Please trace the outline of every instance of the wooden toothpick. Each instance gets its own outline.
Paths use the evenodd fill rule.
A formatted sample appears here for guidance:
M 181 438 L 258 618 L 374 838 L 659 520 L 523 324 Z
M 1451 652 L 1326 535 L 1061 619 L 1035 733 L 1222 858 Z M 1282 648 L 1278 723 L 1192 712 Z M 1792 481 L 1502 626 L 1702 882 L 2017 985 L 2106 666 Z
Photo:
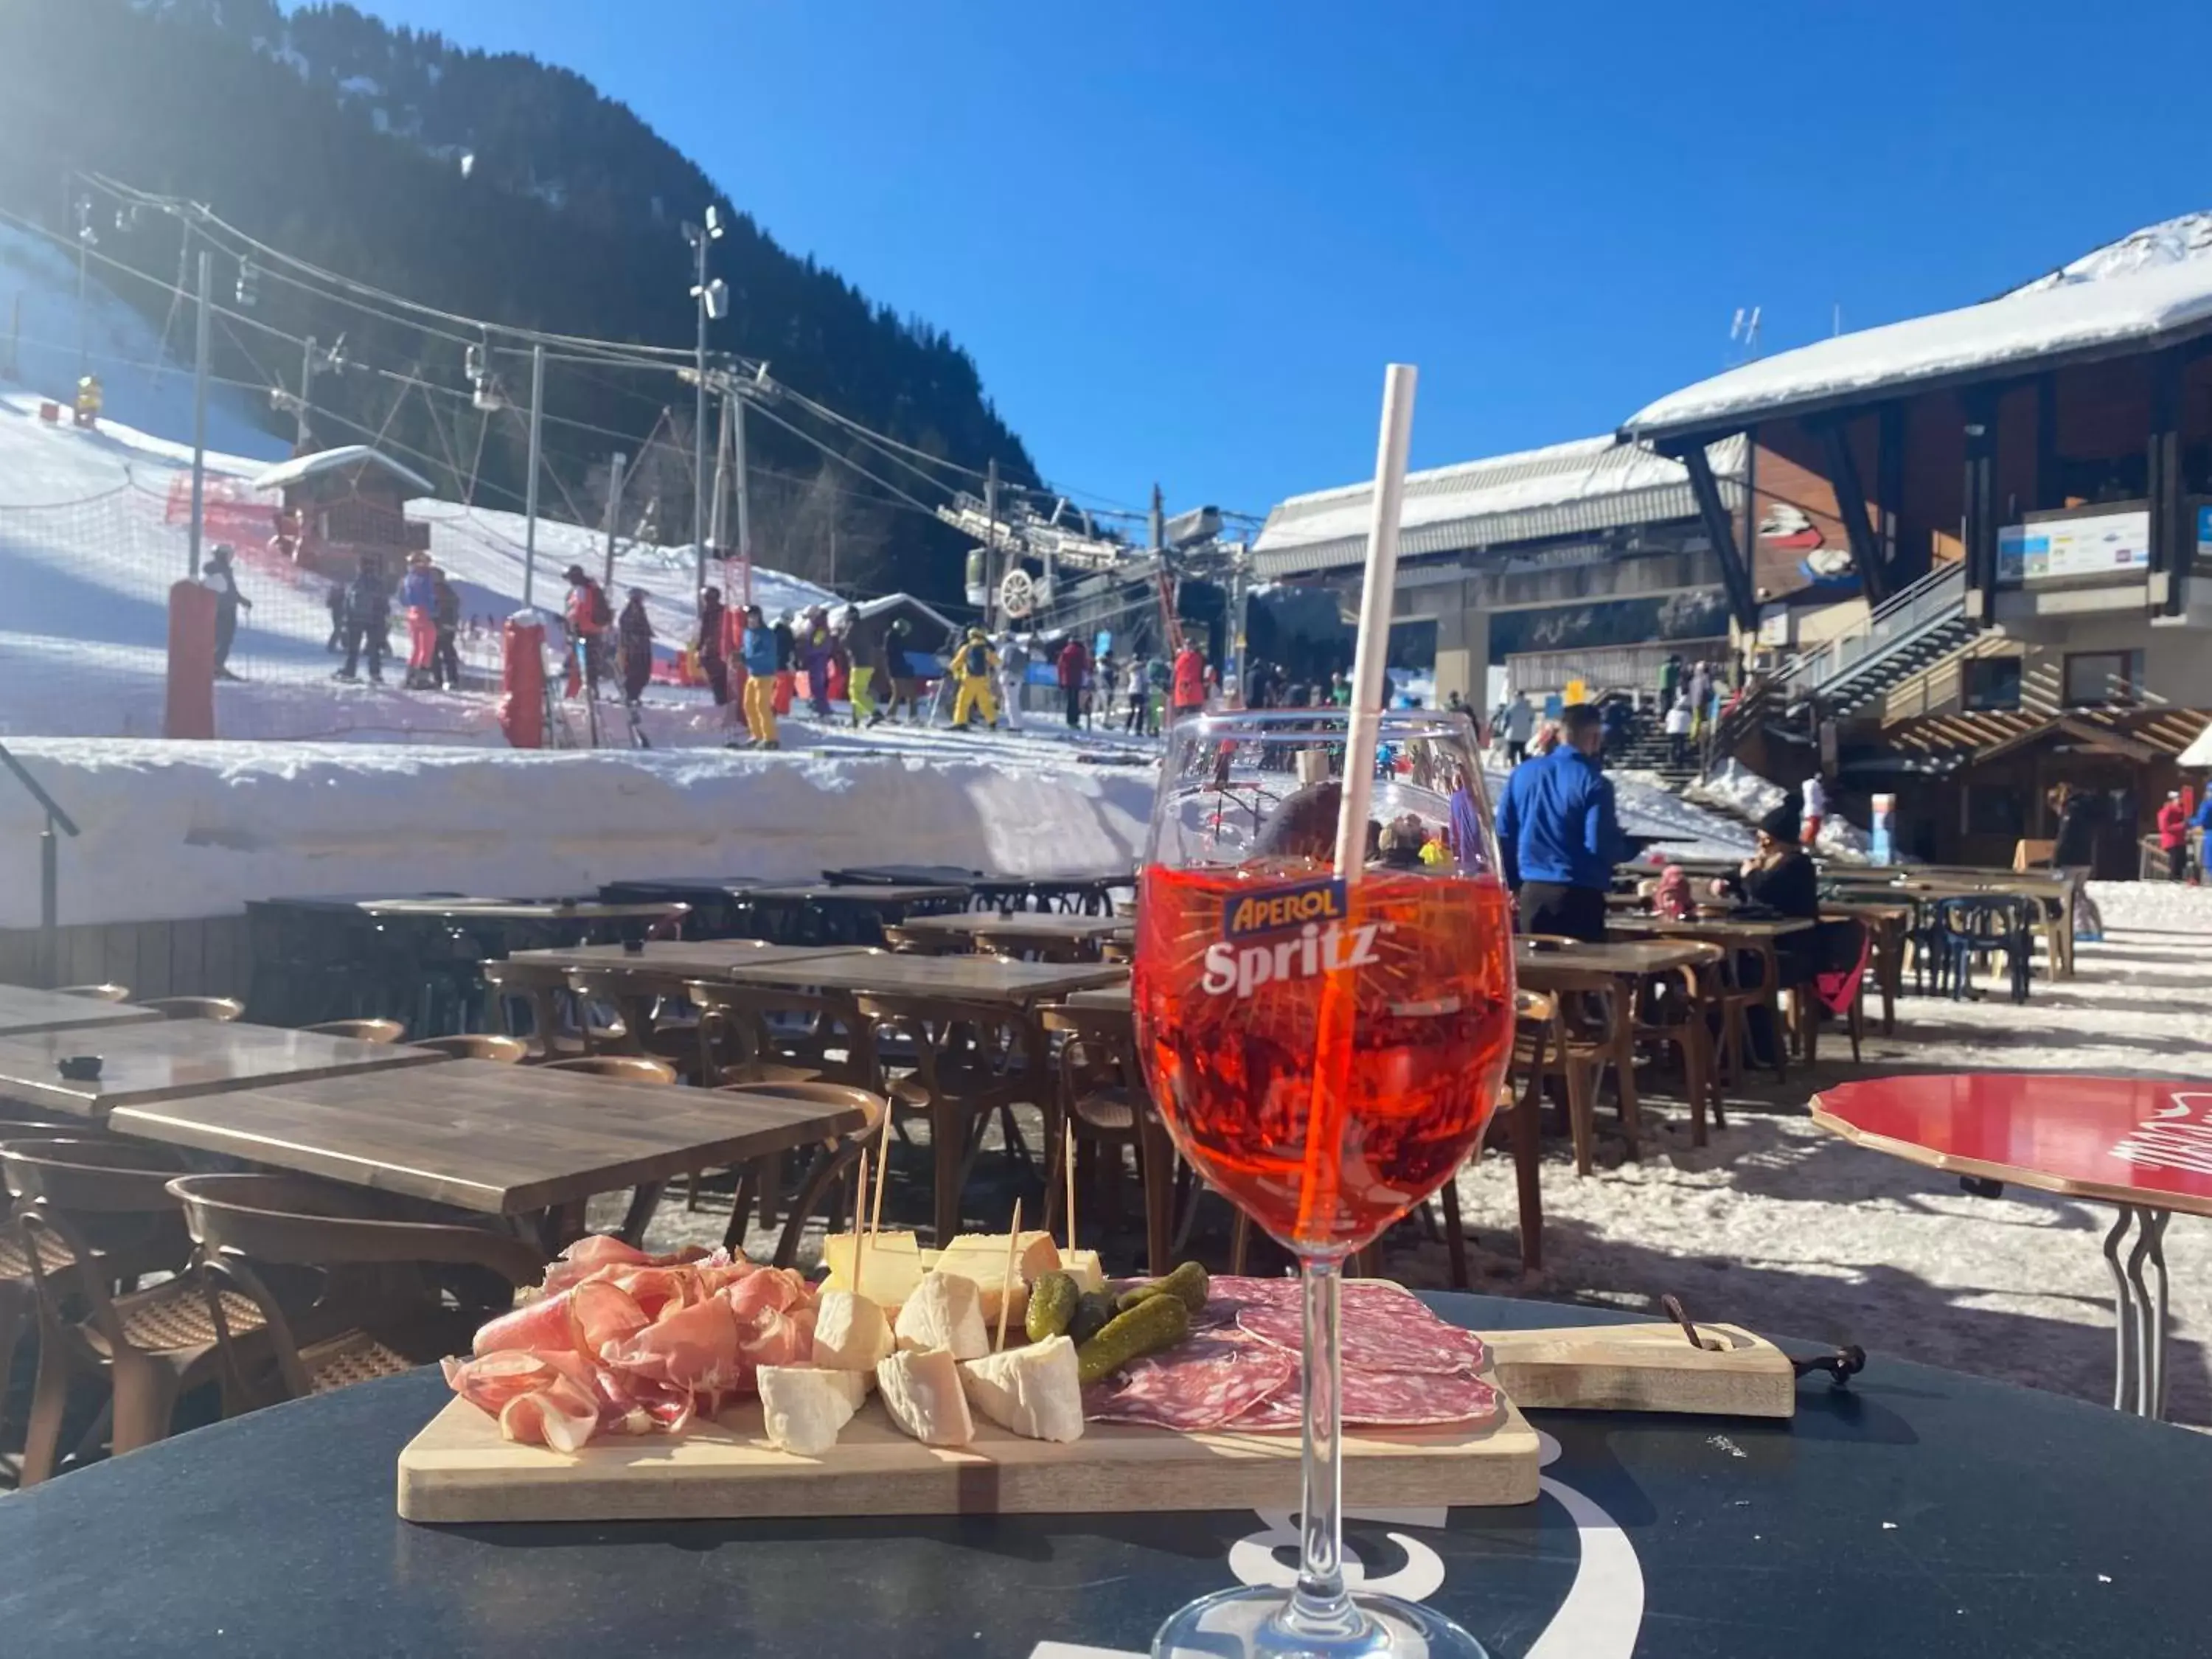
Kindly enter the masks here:
M 884 1182 L 889 1163 L 889 1146 L 887 1140 L 879 1140 L 877 1149 L 877 1163 L 868 1229 L 871 1235 L 879 1231 L 884 1196 Z
M 1008 1252 L 1002 1278 L 1001 1303 L 994 1347 L 994 1351 L 1004 1351 L 1008 1313 L 1011 1306 L 1011 1290 L 1015 1273 L 1021 1232 L 1021 1201 L 1017 1198 L 1012 1212 Z
M 1063 1161 L 1067 1249 L 1071 1260 L 1077 1248 L 1075 1139 L 1071 1119 L 1064 1121 Z
M 853 1227 L 854 1241 L 853 1257 L 853 1291 L 857 1296 L 863 1293 L 865 1252 L 868 1240 L 868 1230 L 863 1224 L 863 1205 L 869 1191 L 869 1152 L 864 1149 L 858 1164 Z

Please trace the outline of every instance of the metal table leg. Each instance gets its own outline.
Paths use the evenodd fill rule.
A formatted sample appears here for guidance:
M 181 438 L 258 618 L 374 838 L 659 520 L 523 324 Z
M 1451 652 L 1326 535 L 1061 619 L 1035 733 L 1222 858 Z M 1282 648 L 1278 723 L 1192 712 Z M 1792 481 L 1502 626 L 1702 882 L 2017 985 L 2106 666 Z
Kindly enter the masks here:
M 2171 1212 L 2144 1209 L 2135 1212 L 2141 1229 L 2128 1261 L 2127 1272 L 2135 1306 L 2138 1371 L 2135 1406 L 2136 1413 L 2163 1420 L 2166 1382 L 2165 1363 L 2168 1291 L 2162 1249 L 2163 1236 Z M 2155 1289 L 2145 1285 L 2143 1272 L 2146 1262 L 2154 1270 Z
M 2113 1224 L 2105 1237 L 2102 1248 L 2113 1282 L 2115 1296 L 2115 1380 L 2113 1409 L 2124 1412 L 2135 1409 L 2137 1370 L 2136 1360 L 2138 1329 L 2130 1277 L 2120 1259 L 2119 1249 L 2136 1218 L 2136 1211 L 2124 1205 L 2118 1209 Z

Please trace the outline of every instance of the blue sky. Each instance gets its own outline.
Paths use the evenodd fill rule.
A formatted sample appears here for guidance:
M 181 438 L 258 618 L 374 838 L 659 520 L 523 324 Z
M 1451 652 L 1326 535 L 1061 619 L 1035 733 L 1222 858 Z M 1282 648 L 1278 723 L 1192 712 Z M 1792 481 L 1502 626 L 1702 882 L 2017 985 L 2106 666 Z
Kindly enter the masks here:
M 1315 0 L 363 0 L 377 14 L 484 48 L 526 51 L 584 73 L 690 153 L 781 242 L 948 330 L 970 349 L 998 405 L 1054 483 L 1133 505 L 1158 480 L 1174 508 L 1206 501 L 1259 514 L 1285 494 L 1353 480 L 1371 466 L 1382 364 L 1395 357 L 1421 367 L 1414 464 L 1437 465 L 1606 430 L 1649 399 L 1723 367 L 1735 307 L 1762 306 L 1768 350 L 1847 329 L 1984 298 L 2141 224 L 2212 204 L 2212 175 L 2186 70 L 2212 47 L 2212 9 L 2196 0 L 2089 7 L 2075 0 L 1852 0 L 1850 4 L 1504 4 L 1455 0 L 1362 8 Z

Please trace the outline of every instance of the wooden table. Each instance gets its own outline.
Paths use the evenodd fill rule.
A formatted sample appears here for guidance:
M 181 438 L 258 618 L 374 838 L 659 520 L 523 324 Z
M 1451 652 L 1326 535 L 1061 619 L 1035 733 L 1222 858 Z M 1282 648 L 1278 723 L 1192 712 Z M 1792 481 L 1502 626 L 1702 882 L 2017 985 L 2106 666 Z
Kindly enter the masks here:
M 1544 946 L 1522 937 L 1516 940 L 1516 976 L 1522 988 L 1549 994 L 1588 988 L 1590 974 L 1610 975 L 1618 985 L 1615 1071 L 1629 1157 L 1638 1157 L 1638 1103 L 1633 1073 L 1637 994 L 1645 978 L 1694 966 L 1700 954 L 1694 941 L 1670 941 L 1660 939 Z M 1706 1142 L 1704 1103 L 1692 1092 L 1692 1139 L 1697 1146 Z M 1706 1057 L 1707 1098 L 1717 1109 L 1720 1097 L 1716 1068 L 1710 1055 Z M 1589 1152 L 1586 1131 L 1576 1127 L 1577 1165 L 1585 1175 Z M 1686 1087 L 1693 1090 L 1698 1073 L 1685 1054 Z M 1693 1005 L 1693 1018 L 1703 1018 L 1703 1000 Z
M 1830 865 L 1822 869 L 1823 882 L 1850 890 L 1853 898 L 1900 895 L 1914 900 L 1996 894 L 2033 901 L 2054 977 L 2072 977 L 2075 970 L 2074 939 L 2081 884 L 2077 878 L 2060 872 L 2015 872 L 1947 866 L 1850 866 Z
M 1782 988 L 1778 939 L 1816 927 L 1818 919 L 1784 917 L 1746 918 L 1737 915 L 1677 920 L 1648 916 L 1607 917 L 1608 932 L 1630 935 L 1681 938 L 1719 945 L 1729 950 L 1751 951 L 1760 957 L 1763 1000 L 1770 1018 L 1778 1077 L 1786 1079 L 1788 1040 L 1781 1018 L 1779 994 Z
M 897 954 L 878 951 L 849 951 L 807 960 L 734 969 L 720 977 L 734 984 L 770 986 L 821 995 L 855 1037 L 857 1064 L 862 1078 L 880 1082 L 873 1023 L 859 1012 L 858 999 L 869 996 L 959 1004 L 999 1010 L 1019 1023 L 1025 1045 L 1026 1074 L 1019 1094 L 986 1094 L 933 1105 L 933 1198 L 936 1237 L 941 1244 L 958 1233 L 964 1132 L 971 1109 L 1025 1099 L 1045 1109 L 1048 1129 L 1056 1115 L 1056 1092 L 1049 1082 L 1049 1039 L 1036 1013 L 1039 1006 L 1081 990 L 1125 981 L 1129 969 L 1121 963 L 1032 963 L 991 957 Z
M 1135 887 L 1137 878 L 1133 867 L 1044 873 L 1028 876 L 990 876 L 975 884 L 975 901 L 1006 910 L 1034 904 L 1041 910 L 1054 909 L 1110 915 L 1114 913 L 1113 890 Z
M 163 1017 L 157 1010 L 17 986 L 0 984 L 0 1035 L 116 1027 L 162 1020 Z
M 1059 1000 L 1060 1006 L 1079 1012 L 1108 1013 L 1133 1012 L 1133 983 L 1125 978 L 1121 983 L 1072 992 Z
M 834 944 L 848 948 L 879 944 L 881 927 L 902 923 L 911 912 L 952 911 L 966 908 L 970 890 L 964 884 L 796 884 L 756 888 L 741 896 L 752 924 L 767 938 L 786 944 Z M 802 939 L 810 915 L 823 937 Z
M 349 1073 L 454 1063 L 436 1051 L 241 1023 L 166 1020 L 91 1031 L 32 1033 L 0 1040 L 0 1096 L 97 1120 L 120 1107 L 222 1093 L 278 1083 L 305 1082 Z M 58 1069 L 62 1057 L 95 1054 L 102 1059 L 102 1073 L 97 1080 L 64 1079 Z
M 400 898 L 362 901 L 356 908 L 372 916 L 432 917 L 461 921 L 483 921 L 538 922 L 554 921 L 597 922 L 663 918 L 681 907 L 669 902 L 611 902 L 601 900 L 547 900 Z
M 617 970 L 636 975 L 641 980 L 675 985 L 688 980 L 719 980 L 738 967 L 777 964 L 845 953 L 850 947 L 781 945 L 762 940 L 740 939 L 706 940 L 647 940 L 635 951 L 623 945 L 599 945 L 531 950 L 515 952 L 508 960 L 520 964 L 560 969 Z
M 740 1091 L 689 1089 L 484 1061 L 452 1060 L 427 1072 L 364 1073 L 115 1109 L 109 1125 L 122 1133 L 507 1218 L 550 1212 L 623 1187 L 654 1188 L 676 1175 L 744 1163 L 853 1131 L 866 1122 L 860 1110 L 750 1095 Z
M 2118 1206 L 2102 1249 L 2114 1286 L 2117 1329 L 2114 1408 L 2160 1418 L 2165 1411 L 2167 1286 L 2161 1239 L 2174 1212 L 2212 1218 L 2212 1084 L 2042 1073 L 1905 1075 L 1844 1084 L 1812 1097 L 1814 1122 L 1861 1146 L 1960 1176 L 1970 1192 L 1977 1183 L 2013 1183 Z M 2124 1263 L 2120 1249 L 2132 1227 L 2140 1231 Z
M 1659 939 L 1610 941 L 1601 944 L 1583 943 L 1545 948 L 1527 939 L 1516 939 L 1516 977 L 1525 988 L 1541 991 L 1549 989 L 1545 981 L 1563 978 L 1572 973 L 1598 972 L 1635 980 L 1694 964 L 1699 953 L 1684 944 Z
M 1128 934 L 1129 926 L 1126 920 L 1113 916 L 1018 911 L 1002 914 L 994 911 L 968 911 L 955 915 L 912 917 L 900 925 L 910 933 L 924 936 L 959 937 L 972 943 L 983 934 L 1018 942 L 1091 944 L 1103 939 Z

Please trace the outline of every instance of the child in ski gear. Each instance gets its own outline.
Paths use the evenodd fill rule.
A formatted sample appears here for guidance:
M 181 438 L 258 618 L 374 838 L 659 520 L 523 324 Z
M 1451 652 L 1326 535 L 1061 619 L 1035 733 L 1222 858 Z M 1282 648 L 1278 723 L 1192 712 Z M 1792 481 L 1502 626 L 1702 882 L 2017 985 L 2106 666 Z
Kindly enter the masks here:
M 779 651 L 776 633 L 767 625 L 759 605 L 746 606 L 744 628 L 741 637 L 740 653 L 747 675 L 744 693 L 744 710 L 753 747 L 773 748 L 777 744 L 775 702 L 778 678 Z
M 1000 659 L 981 628 L 973 628 L 952 659 L 951 673 L 958 686 L 951 721 L 956 729 L 966 729 L 975 712 L 981 710 L 987 726 L 995 726 L 999 716 L 992 687 L 993 678 L 1000 665 Z
M 653 632 L 646 609 L 646 593 L 642 588 L 630 588 L 617 625 L 618 654 L 624 702 L 637 704 L 652 676 Z
M 409 629 L 409 659 L 404 684 L 410 689 L 422 689 L 432 684 L 436 640 L 434 619 L 434 588 L 429 574 L 430 562 L 428 554 L 418 551 L 410 556 L 407 572 L 400 583 L 399 599 Z

